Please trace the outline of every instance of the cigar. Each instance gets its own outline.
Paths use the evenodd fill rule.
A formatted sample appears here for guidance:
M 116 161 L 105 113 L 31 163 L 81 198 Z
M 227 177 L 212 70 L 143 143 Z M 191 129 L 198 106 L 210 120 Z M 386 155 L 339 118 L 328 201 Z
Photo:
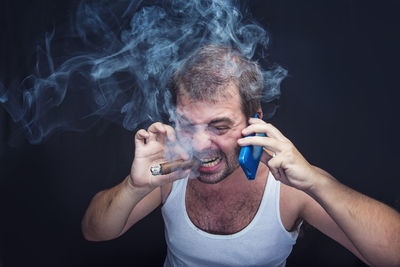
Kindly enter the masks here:
M 153 176 L 159 175 L 163 175 L 168 174 L 175 171 L 179 169 L 184 170 L 188 169 L 194 166 L 200 162 L 198 160 L 193 158 L 193 159 L 185 161 L 181 159 L 179 160 L 172 161 L 159 164 L 160 165 L 152 166 L 150 170 Z

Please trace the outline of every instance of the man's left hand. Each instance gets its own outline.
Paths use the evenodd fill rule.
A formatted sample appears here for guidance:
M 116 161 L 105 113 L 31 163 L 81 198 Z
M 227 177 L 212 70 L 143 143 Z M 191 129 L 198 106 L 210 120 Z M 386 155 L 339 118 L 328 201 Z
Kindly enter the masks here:
M 249 122 L 250 125 L 242 130 L 242 134 L 249 137 L 238 139 L 238 145 L 243 146 L 254 145 L 263 147 L 263 154 L 261 158 L 261 161 L 268 166 L 276 179 L 288 185 L 304 191 L 309 191 L 320 173 L 310 164 L 307 161 L 296 148 L 291 141 L 284 136 L 279 130 L 269 123 L 267 123 L 260 119 L 250 117 Z M 267 136 L 247 136 L 254 133 L 263 133 Z

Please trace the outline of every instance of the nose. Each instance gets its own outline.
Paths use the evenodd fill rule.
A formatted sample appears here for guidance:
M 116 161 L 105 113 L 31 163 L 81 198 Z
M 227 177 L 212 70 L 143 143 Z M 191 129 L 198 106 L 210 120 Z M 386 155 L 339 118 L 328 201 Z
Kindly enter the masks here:
M 210 132 L 205 128 L 201 128 L 203 129 L 197 129 L 193 135 L 192 144 L 195 151 L 199 152 L 204 151 L 210 148 L 212 143 Z

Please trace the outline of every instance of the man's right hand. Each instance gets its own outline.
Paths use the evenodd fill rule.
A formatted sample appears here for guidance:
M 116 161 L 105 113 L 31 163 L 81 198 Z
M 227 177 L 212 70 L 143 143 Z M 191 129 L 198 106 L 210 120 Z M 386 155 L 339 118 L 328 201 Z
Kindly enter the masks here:
M 172 152 L 174 156 L 173 159 L 180 159 L 187 160 L 189 156 L 179 145 L 176 141 L 176 135 L 174 130 L 171 126 L 156 122 L 151 125 L 147 130 L 142 129 L 137 132 L 135 136 L 135 154 L 131 169 L 129 183 L 135 187 L 148 187 L 149 189 L 164 185 L 170 182 L 187 177 L 190 173 L 190 169 L 186 170 L 181 170 L 165 175 L 153 176 L 150 171 L 151 167 L 171 159 L 166 159 L 164 154 Z
M 165 175 L 154 176 L 151 174 L 150 167 L 166 161 L 165 154 L 174 155 L 173 159 L 187 159 L 188 155 L 177 145 L 175 132 L 172 127 L 157 122 L 153 124 L 146 130 L 139 130 L 135 136 L 135 157 L 132 165 L 130 174 L 119 184 L 109 189 L 101 191 L 94 196 L 86 212 L 82 222 L 82 231 L 86 239 L 94 241 L 109 240 L 117 237 L 121 235 L 133 225 L 152 211 L 161 204 L 160 186 L 181 178 L 185 178 L 191 170 L 182 171 L 178 171 Z

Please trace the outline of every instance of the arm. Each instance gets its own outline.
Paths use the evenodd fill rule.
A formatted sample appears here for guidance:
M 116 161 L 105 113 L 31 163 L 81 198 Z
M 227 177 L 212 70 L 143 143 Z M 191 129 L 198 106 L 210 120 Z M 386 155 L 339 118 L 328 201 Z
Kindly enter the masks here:
M 131 186 L 129 175 L 118 185 L 110 189 L 102 191 L 96 194 L 92 200 L 86 212 L 82 221 L 82 231 L 85 238 L 91 241 L 100 241 L 113 239 L 120 236 L 125 232 L 135 223 L 144 217 L 161 204 L 160 189 L 158 188 L 154 189 Z
M 338 225 L 324 209 L 318 202 L 309 195 L 302 191 L 296 190 L 298 193 L 302 195 L 303 202 L 303 207 L 300 214 L 301 218 L 306 221 L 317 229 L 323 233 L 336 241 L 346 248 L 365 263 L 370 266 L 372 265 L 364 258 L 346 235 Z M 323 174 L 330 175 L 321 169 L 314 167 L 317 171 Z
M 110 189 L 99 192 L 92 200 L 84 216 L 82 223 L 82 231 L 85 238 L 92 241 L 97 241 L 113 239 L 121 235 L 125 232 L 135 223 L 144 217 L 161 204 L 161 196 L 160 187 L 177 179 L 185 178 L 191 170 L 179 171 L 166 175 L 152 176 L 150 172 L 150 167 L 165 160 L 164 155 L 167 141 L 171 142 L 175 142 L 175 134 L 173 129 L 169 126 L 159 123 L 155 123 L 150 126 L 148 130 L 139 130 L 135 136 L 135 155 L 130 174 L 121 183 Z M 179 150 L 181 158 L 186 159 L 188 156 Z
M 238 139 L 238 145 L 260 145 L 264 147 L 263 162 L 268 165 L 275 178 L 288 185 L 305 192 L 315 200 L 313 204 L 305 208 L 305 217 L 311 220 L 311 224 L 342 244 L 369 264 L 383 266 L 398 266 L 400 262 L 400 216 L 396 211 L 381 203 L 359 193 L 341 184 L 328 174 L 320 169 L 314 167 L 307 162 L 288 139 L 281 134 L 275 127 L 260 120 L 252 118 L 248 127 L 243 130 L 243 135 L 248 135 L 252 133 L 266 133 L 267 137 L 256 136 Z M 315 207 L 317 201 L 324 210 L 323 213 Z M 326 213 L 331 219 L 327 218 Z
M 325 172 L 319 171 L 315 173 L 316 177 L 312 187 L 305 192 L 315 199 L 330 216 L 367 262 L 375 266 L 400 266 L 400 216 L 398 212 L 384 204 L 360 193 L 338 182 L 331 176 Z M 327 226 L 321 226 L 316 219 L 317 224 L 317 228 L 323 227 L 330 233 L 335 226 L 331 224 Z M 332 236 L 335 240 L 340 232 Z

